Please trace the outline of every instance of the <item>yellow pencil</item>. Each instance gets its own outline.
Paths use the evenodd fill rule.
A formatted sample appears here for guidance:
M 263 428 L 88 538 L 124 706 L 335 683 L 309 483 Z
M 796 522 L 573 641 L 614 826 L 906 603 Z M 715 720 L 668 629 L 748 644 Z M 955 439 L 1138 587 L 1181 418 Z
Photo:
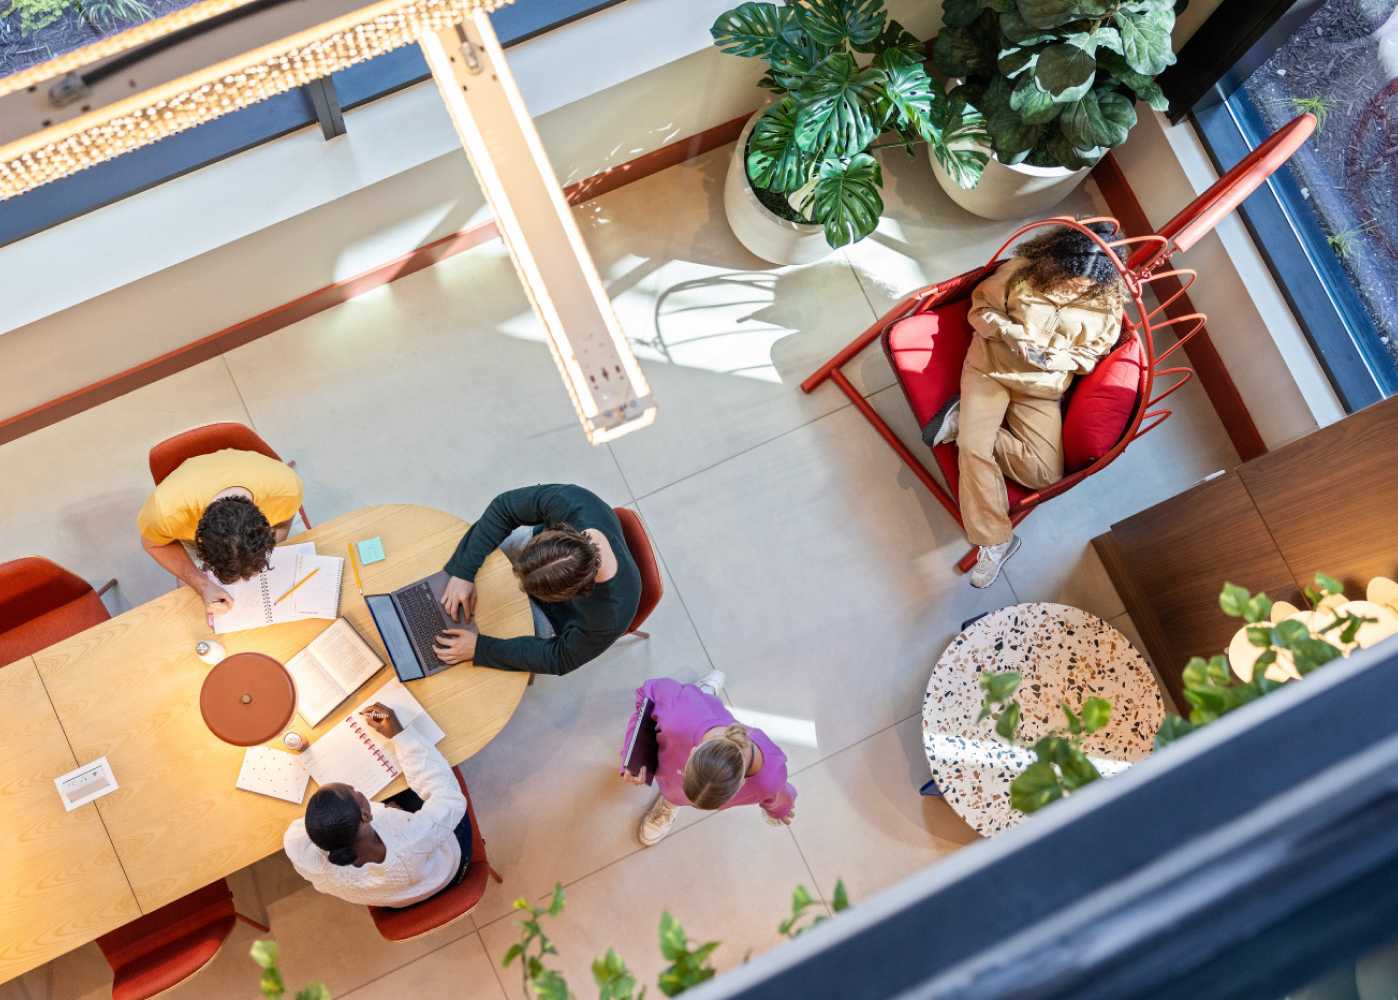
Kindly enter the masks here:
M 296 583 L 273 603 L 278 604 L 282 602 L 315 575 L 319 572 L 319 568 L 317 567 Z
M 361 595 L 363 594 L 362 583 L 358 563 L 354 549 L 354 544 L 348 543 L 347 549 L 349 560 L 352 567 L 357 589 Z

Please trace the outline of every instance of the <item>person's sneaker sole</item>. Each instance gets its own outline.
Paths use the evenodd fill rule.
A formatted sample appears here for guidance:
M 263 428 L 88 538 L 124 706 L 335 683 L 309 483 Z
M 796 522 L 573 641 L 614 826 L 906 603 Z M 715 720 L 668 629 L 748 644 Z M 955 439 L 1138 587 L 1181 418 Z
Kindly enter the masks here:
M 986 589 L 994 584 L 1003 570 L 1005 565 L 1021 547 L 1022 541 L 1016 534 L 1012 539 L 1012 543 L 1009 549 L 996 566 L 996 570 L 993 576 L 983 583 L 977 583 L 973 576 L 970 582 L 972 586 L 978 589 Z

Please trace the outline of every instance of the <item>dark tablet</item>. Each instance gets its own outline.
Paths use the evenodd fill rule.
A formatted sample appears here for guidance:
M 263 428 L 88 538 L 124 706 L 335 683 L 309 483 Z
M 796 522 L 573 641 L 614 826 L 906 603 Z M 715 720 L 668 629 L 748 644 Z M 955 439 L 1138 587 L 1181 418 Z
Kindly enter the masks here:
M 638 776 L 643 766 L 647 772 L 646 784 L 653 784 L 659 761 L 659 751 L 657 729 L 654 714 L 654 702 L 647 696 L 642 704 L 638 720 L 626 750 L 624 769 L 633 776 Z

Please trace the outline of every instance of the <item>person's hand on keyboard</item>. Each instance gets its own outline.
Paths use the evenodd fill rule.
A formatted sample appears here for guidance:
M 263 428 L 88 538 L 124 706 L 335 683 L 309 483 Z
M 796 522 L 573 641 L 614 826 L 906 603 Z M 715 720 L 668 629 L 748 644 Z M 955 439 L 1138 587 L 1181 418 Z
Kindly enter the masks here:
M 469 625 L 465 628 L 453 629 L 446 629 L 437 634 L 434 644 L 434 651 L 441 662 L 448 665 L 471 661 L 474 656 L 477 640 L 477 630 Z
M 444 591 L 441 602 L 446 613 L 454 622 L 459 620 L 469 624 L 474 618 L 477 597 L 474 583 L 454 576 L 450 576 Z M 465 613 L 463 618 L 458 618 L 458 611 Z

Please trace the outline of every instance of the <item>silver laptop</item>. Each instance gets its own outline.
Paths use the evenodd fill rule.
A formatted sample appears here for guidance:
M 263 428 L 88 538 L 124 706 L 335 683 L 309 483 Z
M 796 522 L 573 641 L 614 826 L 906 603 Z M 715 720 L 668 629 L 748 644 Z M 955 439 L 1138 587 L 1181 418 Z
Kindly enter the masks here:
M 438 659 L 433 647 L 435 638 L 444 628 L 459 627 L 459 623 L 453 622 L 442 607 L 441 601 L 449 576 L 444 570 L 388 594 L 365 595 L 365 600 L 387 650 L 396 674 L 404 682 L 421 679 L 449 668 Z

